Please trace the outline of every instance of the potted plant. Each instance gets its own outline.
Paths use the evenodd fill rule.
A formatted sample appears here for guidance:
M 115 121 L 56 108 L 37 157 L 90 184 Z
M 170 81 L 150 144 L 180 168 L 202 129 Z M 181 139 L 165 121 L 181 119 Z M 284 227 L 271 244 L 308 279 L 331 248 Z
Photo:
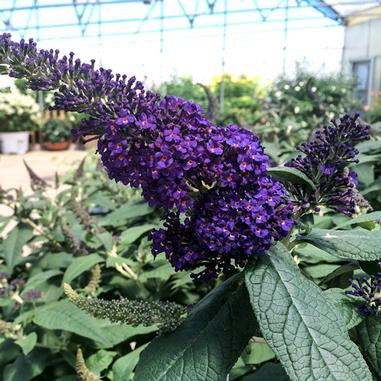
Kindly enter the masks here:
M 67 120 L 63 119 L 49 119 L 43 126 L 43 141 L 44 139 L 43 147 L 48 150 L 54 151 L 65 150 L 69 148 L 71 141 L 71 125 Z
M 10 153 L 17 153 L 21 154 L 27 152 L 29 144 L 29 132 L 37 127 L 40 114 L 39 106 L 31 96 L 22 94 L 17 90 L 12 90 L 9 88 L 0 91 L 0 152 L 9 154 Z

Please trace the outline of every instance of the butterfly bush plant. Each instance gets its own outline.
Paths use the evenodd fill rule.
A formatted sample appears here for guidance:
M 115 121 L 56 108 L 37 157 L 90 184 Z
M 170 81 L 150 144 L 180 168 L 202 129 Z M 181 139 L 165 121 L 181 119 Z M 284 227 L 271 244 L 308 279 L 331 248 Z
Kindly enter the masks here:
M 163 97 L 145 89 L 140 81 L 95 66 L 95 62 L 83 63 L 72 54 L 61 57 L 58 50 L 39 50 L 33 40 L 14 42 L 7 33 L 0 38 L 0 61 L 2 73 L 25 80 L 31 90 L 55 90 L 54 109 L 83 113 L 85 117 L 72 133 L 85 141 L 96 139 L 98 153 L 110 179 L 140 189 L 147 203 L 161 210 L 162 226 L 150 232 L 153 255 L 163 253 L 176 271 L 190 271 L 194 282 L 207 282 L 218 277 L 225 280 L 191 309 L 159 305 L 147 311 L 138 301 L 133 307 L 137 319 L 124 319 L 129 324 L 159 321 L 162 313 L 170 311 L 174 319 L 143 352 L 135 373 L 135 380 L 226 380 L 231 369 L 250 340 L 263 336 L 291 380 L 372 380 L 372 373 L 380 375 L 381 368 L 379 330 L 381 278 L 377 263 L 381 258 L 381 235 L 375 224 L 373 231 L 361 228 L 347 230 L 352 225 L 379 219 L 379 212 L 364 214 L 371 207 L 357 189 L 357 175 L 352 169 L 358 152 L 354 145 L 370 139 L 370 127 L 360 122 L 358 114 L 336 117 L 299 148 L 300 156 L 280 167 L 272 167 L 261 141 L 255 134 L 234 125 L 223 127 L 214 125 L 206 118 L 197 104 L 172 96 Z M 319 284 L 300 264 L 306 247 L 334 263 L 345 262 L 356 276 L 344 282 L 341 288 L 329 288 L 329 278 Z M 123 315 L 132 313 L 121 304 L 78 296 L 69 285 L 65 285 L 66 294 L 80 308 L 97 317 L 108 317 L 113 321 L 123 321 Z M 329 211 L 349 216 L 362 214 L 354 219 L 348 219 L 334 230 L 311 227 L 311 220 Z M 358 275 L 366 265 L 375 269 L 372 276 Z M 341 275 L 347 273 L 340 267 Z

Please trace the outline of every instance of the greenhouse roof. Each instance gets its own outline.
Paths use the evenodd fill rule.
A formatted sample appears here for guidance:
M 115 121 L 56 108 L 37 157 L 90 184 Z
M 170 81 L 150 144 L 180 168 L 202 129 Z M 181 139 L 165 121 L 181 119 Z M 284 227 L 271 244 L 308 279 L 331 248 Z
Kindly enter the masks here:
M 360 12 L 371 10 L 373 7 L 381 5 L 381 1 L 377 0 L 317 0 L 306 0 L 310 5 L 317 9 L 327 17 L 338 20 L 342 20 L 354 15 Z

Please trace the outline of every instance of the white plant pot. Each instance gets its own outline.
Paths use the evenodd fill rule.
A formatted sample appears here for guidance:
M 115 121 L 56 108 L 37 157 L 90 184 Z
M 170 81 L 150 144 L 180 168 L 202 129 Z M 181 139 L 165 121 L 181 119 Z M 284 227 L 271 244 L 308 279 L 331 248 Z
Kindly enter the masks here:
M 29 141 L 29 131 L 22 131 L 20 132 L 0 132 L 0 152 L 5 154 L 9 154 L 13 153 L 20 154 L 26 153 L 28 151 Z

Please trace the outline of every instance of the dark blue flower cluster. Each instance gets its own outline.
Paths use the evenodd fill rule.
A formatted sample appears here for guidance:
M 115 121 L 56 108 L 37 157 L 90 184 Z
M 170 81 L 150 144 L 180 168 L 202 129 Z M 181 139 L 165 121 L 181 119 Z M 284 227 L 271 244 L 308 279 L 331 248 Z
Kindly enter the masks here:
M 317 131 L 311 141 L 300 146 L 298 149 L 303 154 L 285 165 L 296 168 L 308 176 L 315 183 L 315 189 L 310 193 L 306 194 L 302 188 L 290 184 L 290 189 L 292 193 L 297 195 L 297 199 L 310 206 L 315 207 L 319 205 L 324 205 L 344 214 L 351 215 L 355 212 L 355 207 L 361 200 L 361 196 L 356 189 L 357 181 L 357 174 L 353 171 L 348 169 L 348 165 L 356 161 L 355 156 L 359 153 L 354 144 L 369 139 L 370 135 L 370 127 L 359 122 L 359 114 L 356 113 L 354 116 L 346 115 L 339 119 L 332 120 L 332 125 L 323 128 Z
M 236 126 L 221 127 L 215 126 L 203 115 L 199 106 L 179 98 L 170 96 L 163 98 L 159 95 L 145 90 L 141 83 L 104 69 L 95 69 L 93 60 L 90 65 L 74 59 L 73 54 L 59 58 L 58 51 L 37 50 L 34 41 L 14 43 L 6 33 L 0 39 L 0 64 L 11 76 L 27 79 L 30 88 L 38 90 L 56 89 L 54 108 L 85 113 L 89 115 L 73 133 L 78 137 L 94 136 L 98 141 L 98 150 L 110 178 L 141 189 L 145 198 L 150 205 L 162 207 L 167 217 L 163 228 L 151 234 L 154 255 L 163 251 L 177 270 L 196 270 L 201 267 L 200 277 L 209 279 L 221 272 L 229 272 L 236 266 L 244 266 L 251 257 L 265 253 L 273 239 L 277 240 L 287 235 L 293 225 L 292 215 L 293 207 L 287 197 L 283 186 L 267 174 L 268 159 L 258 138 L 250 132 Z
M 372 315 L 377 316 L 381 316 L 381 271 L 376 274 L 370 276 L 370 278 L 365 276 L 357 278 L 350 280 L 352 286 L 352 290 L 346 291 L 346 294 L 356 298 L 358 307 L 360 312 L 364 316 L 368 316 Z M 381 269 L 381 261 L 377 264 Z
M 157 104 L 153 104 L 150 110 L 146 109 L 140 114 L 119 116 L 115 123 L 107 126 L 103 135 L 98 141 L 98 150 L 102 156 L 102 160 L 111 178 L 133 186 L 142 188 L 145 199 L 152 205 L 160 206 L 168 210 L 174 207 L 181 212 L 187 212 L 193 205 L 198 192 L 215 187 L 234 188 L 256 182 L 257 177 L 263 175 L 266 171 L 268 158 L 265 154 L 258 138 L 249 132 L 232 125 L 225 129 L 211 125 L 200 112 L 199 106 L 175 97 L 166 97 Z
M 98 141 L 98 149 L 110 177 L 129 185 L 142 188 L 144 197 L 150 204 L 162 207 L 169 214 L 164 228 L 151 234 L 154 255 L 164 251 L 176 270 L 194 270 L 203 265 L 204 271 L 200 274 L 204 278 L 214 277 L 220 272 L 230 272 L 235 265 L 243 266 L 252 255 L 264 253 L 269 247 L 272 239 L 278 239 L 288 234 L 293 224 L 291 219 L 292 209 L 282 185 L 266 175 L 268 159 L 258 138 L 250 132 L 235 126 L 224 128 L 214 126 L 201 114 L 198 106 L 175 97 L 167 97 L 143 109 L 142 115 L 122 113 L 114 123 L 108 125 L 103 135 Z M 180 213 L 186 213 L 187 218 L 181 223 Z
M 295 222 L 291 218 L 293 207 L 288 201 L 284 188 L 280 183 L 267 176 L 261 176 L 256 183 L 245 187 L 229 188 L 217 188 L 207 191 L 196 201 L 191 215 L 186 217 L 182 222 L 180 213 L 171 213 L 165 221 L 164 228 L 154 232 L 151 236 L 153 240 L 153 254 L 164 252 L 177 270 L 194 270 L 201 266 L 205 269 L 196 277 L 206 279 L 214 278 L 219 272 L 230 273 L 236 265 L 243 267 L 249 259 L 255 256 L 264 254 L 270 247 L 272 239 L 278 240 L 287 235 Z

